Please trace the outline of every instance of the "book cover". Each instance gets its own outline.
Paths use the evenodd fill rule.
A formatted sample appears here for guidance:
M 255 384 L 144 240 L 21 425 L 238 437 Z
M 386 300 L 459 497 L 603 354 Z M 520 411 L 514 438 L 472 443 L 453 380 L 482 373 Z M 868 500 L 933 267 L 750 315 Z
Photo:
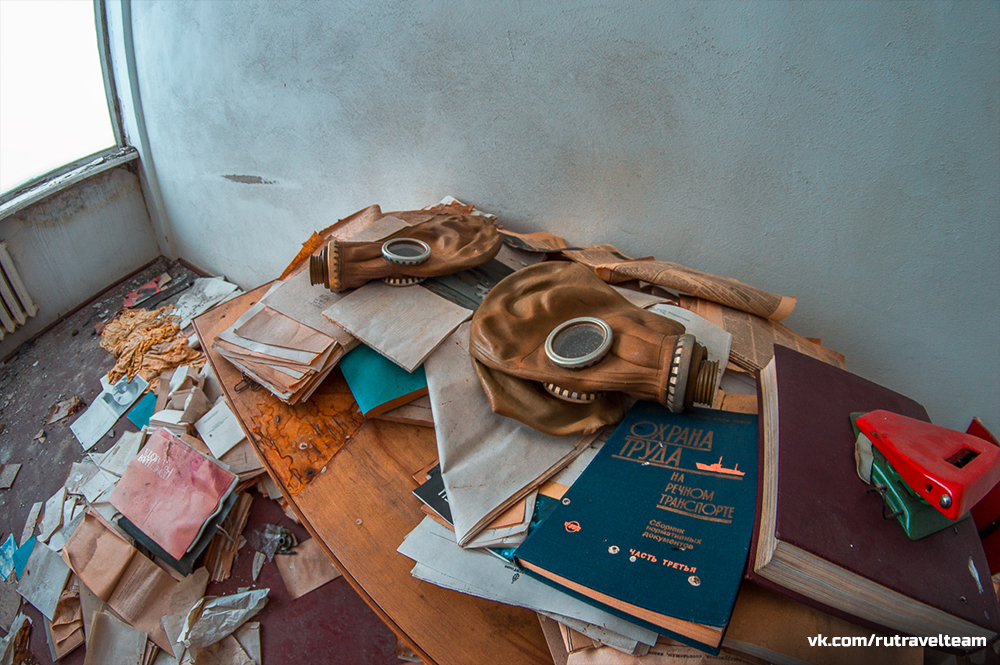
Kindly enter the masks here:
M 884 630 L 915 635 L 994 635 L 1000 626 L 1000 608 L 990 582 L 989 568 L 972 518 L 965 518 L 952 527 L 912 542 L 895 519 L 883 519 L 882 498 L 857 476 L 850 413 L 882 409 L 929 422 L 925 409 L 915 401 L 875 383 L 776 344 L 772 362 L 761 372 L 759 393 L 761 402 L 761 470 L 759 519 L 748 574 L 752 580 L 820 608 Z
M 119 528 L 134 539 L 138 545 L 142 546 L 152 555 L 160 559 L 182 575 L 186 576 L 192 574 L 195 568 L 195 563 L 204 552 L 212 540 L 217 534 L 216 529 L 228 516 L 237 500 L 237 494 L 231 492 L 224 500 L 220 510 L 209 519 L 202 534 L 189 550 L 179 559 L 173 557 L 147 535 L 124 516 L 117 521 Z
M 110 498 L 110 503 L 132 523 L 177 561 L 196 543 L 206 524 L 220 509 L 225 499 L 237 482 L 236 476 L 189 446 L 164 428 L 154 430 L 140 453 L 129 463 Z
M 446 491 L 440 469 L 440 465 L 435 465 L 428 473 L 428 479 L 413 491 L 414 495 L 444 520 L 452 525 L 453 521 Z
M 717 652 L 734 605 L 748 554 L 754 519 L 758 454 L 757 416 L 697 408 L 678 415 L 655 403 L 638 402 L 549 516 L 515 552 L 516 559 L 528 572 L 619 615 L 712 652 Z
M 362 344 L 344 356 L 339 365 L 351 391 L 362 413 L 367 417 L 380 414 L 417 399 L 428 394 L 428 390 L 424 366 L 417 367 L 412 374 L 366 345 Z

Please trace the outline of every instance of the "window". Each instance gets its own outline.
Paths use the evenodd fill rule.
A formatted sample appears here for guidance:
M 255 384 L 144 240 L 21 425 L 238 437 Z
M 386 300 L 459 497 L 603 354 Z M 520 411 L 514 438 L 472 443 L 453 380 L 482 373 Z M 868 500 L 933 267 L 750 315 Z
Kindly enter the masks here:
M 117 147 L 110 116 L 95 25 L 95 5 L 90 2 L 75 0 L 1 0 L 0 5 L 0 194 L 5 201 L 11 191 L 34 179 L 106 149 Z

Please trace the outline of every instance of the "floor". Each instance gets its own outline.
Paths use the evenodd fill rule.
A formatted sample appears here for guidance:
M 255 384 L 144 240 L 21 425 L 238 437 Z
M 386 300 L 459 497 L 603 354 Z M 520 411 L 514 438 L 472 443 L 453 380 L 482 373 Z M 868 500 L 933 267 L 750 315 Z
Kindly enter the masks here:
M 175 301 L 180 289 L 197 275 L 181 265 L 162 258 L 89 302 L 33 341 L 25 344 L 0 367 L 0 463 L 23 464 L 12 488 L 0 491 L 0 539 L 13 532 L 18 539 L 32 504 L 49 498 L 63 484 L 71 464 L 83 459 L 83 451 L 69 427 L 79 413 L 51 425 L 45 424 L 51 405 L 77 394 L 87 405 L 101 392 L 99 377 L 113 366 L 113 357 L 99 346 L 99 337 L 93 332 L 95 324 L 114 315 L 127 294 L 165 271 L 173 278 L 166 290 L 178 289 L 162 303 Z M 274 563 L 265 565 L 256 584 L 251 580 L 252 548 L 244 547 L 234 566 L 231 578 L 224 583 L 209 585 L 208 595 L 235 593 L 238 587 L 270 588 L 268 605 L 254 619 L 261 622 L 263 665 L 280 665 L 305 663 L 395 665 L 402 662 L 395 654 L 395 637 L 342 577 L 295 601 L 289 599 Z M 288 519 L 275 502 L 255 494 L 246 532 L 269 522 L 290 528 L 300 540 L 309 537 L 305 529 Z M 52 663 L 40 614 L 26 602 L 21 608 L 34 622 L 30 649 L 42 664 Z M 111 434 L 96 445 L 94 452 L 107 451 L 124 430 L 136 430 L 130 421 L 122 417 Z M 66 665 L 80 665 L 84 659 L 83 647 L 58 661 Z

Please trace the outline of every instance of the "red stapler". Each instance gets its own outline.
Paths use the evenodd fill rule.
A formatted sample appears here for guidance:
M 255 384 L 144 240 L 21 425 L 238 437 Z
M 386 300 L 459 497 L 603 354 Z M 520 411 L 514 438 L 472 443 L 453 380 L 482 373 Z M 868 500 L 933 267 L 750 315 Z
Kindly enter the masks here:
M 878 409 L 858 418 L 855 424 L 869 439 L 874 447 L 882 454 L 908 486 L 912 490 L 950 520 L 957 520 L 964 515 L 1000 481 L 1000 448 L 978 437 Z

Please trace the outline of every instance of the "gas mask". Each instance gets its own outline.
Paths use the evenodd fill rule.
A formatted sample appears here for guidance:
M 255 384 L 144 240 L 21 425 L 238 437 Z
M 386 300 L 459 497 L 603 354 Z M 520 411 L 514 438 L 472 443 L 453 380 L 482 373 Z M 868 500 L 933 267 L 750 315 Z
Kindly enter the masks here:
M 329 241 L 319 254 L 310 258 L 310 281 L 312 285 L 322 284 L 336 293 L 361 286 L 376 278 L 396 286 L 405 286 L 421 282 L 424 278 L 455 273 L 487 262 L 499 252 L 502 240 L 492 222 L 479 216 L 454 213 L 443 213 L 430 220 L 398 231 L 378 241 L 371 242 Z
M 677 413 L 695 403 L 712 404 L 719 363 L 707 360 L 706 350 L 680 323 L 636 307 L 581 264 L 561 262 L 546 262 L 522 269 L 494 286 L 472 318 L 469 350 L 493 411 L 516 419 L 553 436 L 591 432 L 622 419 L 628 407 L 626 396 L 658 402 Z

